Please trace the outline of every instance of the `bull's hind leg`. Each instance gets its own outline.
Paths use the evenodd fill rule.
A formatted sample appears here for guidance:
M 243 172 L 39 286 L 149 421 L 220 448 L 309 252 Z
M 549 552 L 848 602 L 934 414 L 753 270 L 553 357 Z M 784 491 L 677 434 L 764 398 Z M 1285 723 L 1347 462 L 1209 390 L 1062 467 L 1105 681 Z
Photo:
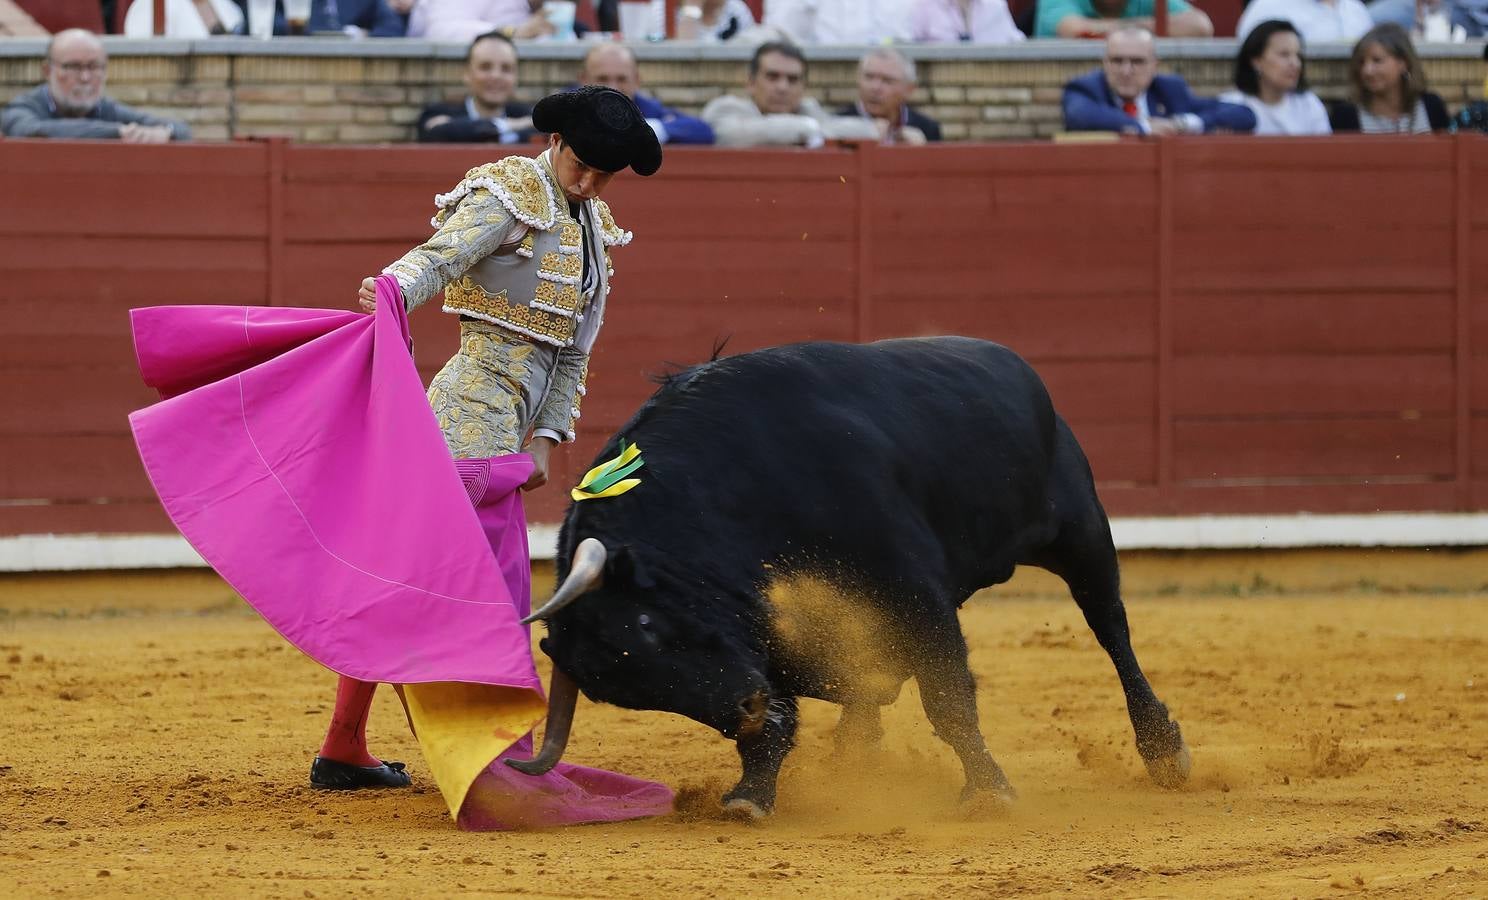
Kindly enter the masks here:
M 1010 805 L 1016 798 L 1016 792 L 986 747 L 979 725 L 974 680 L 969 668 L 967 646 L 954 615 L 949 622 L 933 629 L 924 636 L 924 646 L 936 648 L 935 656 L 921 659 L 916 672 L 923 708 L 937 735 L 951 746 L 962 763 L 966 778 L 962 799 L 966 800 L 982 791 Z
M 876 699 L 853 696 L 843 699 L 841 715 L 833 735 L 836 754 L 842 756 L 867 753 L 877 750 L 884 733 L 881 723 L 880 707 Z
M 764 725 L 758 734 L 737 740 L 736 746 L 740 756 L 743 770 L 742 779 L 722 799 L 723 808 L 730 813 L 751 819 L 761 819 L 772 811 L 775 802 L 779 770 L 783 760 L 793 746 L 798 721 L 797 700 L 793 697 L 771 699 Z
M 1178 787 L 1187 780 L 1192 763 L 1178 724 L 1170 719 L 1165 706 L 1155 695 L 1133 652 L 1126 614 L 1119 590 L 1119 568 L 1107 521 L 1091 488 L 1090 513 L 1063 525 L 1057 540 L 1036 563 L 1064 579 L 1096 638 L 1114 664 L 1124 692 L 1137 747 L 1154 782 L 1163 787 Z

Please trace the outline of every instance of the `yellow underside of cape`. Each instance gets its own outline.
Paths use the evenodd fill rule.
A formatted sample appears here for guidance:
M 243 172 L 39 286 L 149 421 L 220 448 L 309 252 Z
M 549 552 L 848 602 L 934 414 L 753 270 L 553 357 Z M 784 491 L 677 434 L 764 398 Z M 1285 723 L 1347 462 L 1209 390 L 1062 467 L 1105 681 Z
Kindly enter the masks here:
M 459 812 L 474 781 L 485 768 L 546 716 L 546 702 L 536 690 L 456 682 L 436 682 L 398 686 L 408 717 L 430 771 L 454 819 L 458 819 Z

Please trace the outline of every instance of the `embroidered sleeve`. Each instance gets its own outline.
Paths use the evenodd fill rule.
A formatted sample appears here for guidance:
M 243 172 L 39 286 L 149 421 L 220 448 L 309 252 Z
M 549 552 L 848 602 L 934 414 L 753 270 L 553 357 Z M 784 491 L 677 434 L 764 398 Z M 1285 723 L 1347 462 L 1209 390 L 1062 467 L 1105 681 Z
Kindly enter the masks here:
M 438 230 L 426 241 L 383 270 L 397 279 L 403 292 L 408 310 L 413 309 L 426 301 L 508 240 L 515 221 L 510 211 L 491 191 L 481 188 L 463 194 L 452 211 L 445 209 L 437 218 Z
M 566 347 L 558 350 L 558 358 L 546 397 L 534 420 L 534 428 L 547 428 L 564 435 L 569 442 L 576 439 L 576 425 L 580 415 L 581 399 L 586 392 L 587 370 L 589 358 L 588 354 L 574 347 Z
M 557 202 L 548 180 L 543 174 L 539 162 L 523 157 L 513 156 L 469 170 L 464 178 L 450 193 L 436 196 L 435 202 L 439 210 L 434 219 L 435 226 L 441 224 L 441 219 L 467 195 L 481 189 L 491 191 L 516 219 L 533 228 L 544 230 L 552 228 L 556 218 Z

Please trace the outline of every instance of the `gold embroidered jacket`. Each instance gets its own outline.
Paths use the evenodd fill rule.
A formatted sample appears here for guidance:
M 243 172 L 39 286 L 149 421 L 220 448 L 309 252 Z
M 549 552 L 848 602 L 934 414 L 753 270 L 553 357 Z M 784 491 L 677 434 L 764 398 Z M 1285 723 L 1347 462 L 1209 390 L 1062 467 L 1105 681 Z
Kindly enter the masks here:
M 472 169 L 450 193 L 436 197 L 435 234 L 384 270 L 398 279 L 410 311 L 444 289 L 444 311 L 490 322 L 557 351 L 558 358 L 546 400 L 536 414 L 533 425 L 573 437 L 573 421 L 578 415 L 578 398 L 584 391 L 588 356 L 601 325 L 612 272 L 608 248 L 628 244 L 632 235 L 617 227 L 605 202 L 596 199 L 580 205 L 577 219 L 572 215 L 544 152 L 537 160 L 514 156 Z M 590 279 L 584 279 L 584 230 L 589 230 Z

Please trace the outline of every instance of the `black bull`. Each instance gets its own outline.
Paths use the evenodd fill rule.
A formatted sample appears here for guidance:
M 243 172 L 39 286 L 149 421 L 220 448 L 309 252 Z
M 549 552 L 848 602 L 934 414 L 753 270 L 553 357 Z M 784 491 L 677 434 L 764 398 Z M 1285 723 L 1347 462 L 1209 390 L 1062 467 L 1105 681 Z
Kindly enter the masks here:
M 548 621 L 542 647 L 555 663 L 548 736 L 537 759 L 513 764 L 530 773 L 552 767 L 563 751 L 578 689 L 597 702 L 683 714 L 736 740 L 744 771 L 741 781 L 723 798 L 726 808 L 758 817 L 773 809 L 779 766 L 793 744 L 799 696 L 843 704 L 839 735 L 877 738 L 879 704 L 890 703 L 907 677 L 917 679 L 927 718 L 964 764 L 967 797 L 981 790 L 1009 802 L 1014 791 L 983 743 L 958 609 L 975 591 L 1007 581 L 1020 563 L 1040 567 L 1062 577 L 1117 671 L 1140 753 L 1156 783 L 1173 787 L 1186 779 L 1190 761 L 1178 727 L 1154 694 L 1132 650 L 1111 534 L 1085 456 L 1034 370 L 999 344 L 945 336 L 857 345 L 809 342 L 714 360 L 670 378 L 599 455 L 616 456 L 622 438 L 642 451 L 641 484 L 619 496 L 572 504 L 559 538 L 557 594 L 531 618 Z M 833 586 L 844 600 L 824 616 L 793 621 L 784 635 L 779 587 L 801 578 Z M 867 665 L 846 666 L 829 645 L 840 633 L 801 640 L 802 625 L 827 628 L 855 612 L 871 624 Z

